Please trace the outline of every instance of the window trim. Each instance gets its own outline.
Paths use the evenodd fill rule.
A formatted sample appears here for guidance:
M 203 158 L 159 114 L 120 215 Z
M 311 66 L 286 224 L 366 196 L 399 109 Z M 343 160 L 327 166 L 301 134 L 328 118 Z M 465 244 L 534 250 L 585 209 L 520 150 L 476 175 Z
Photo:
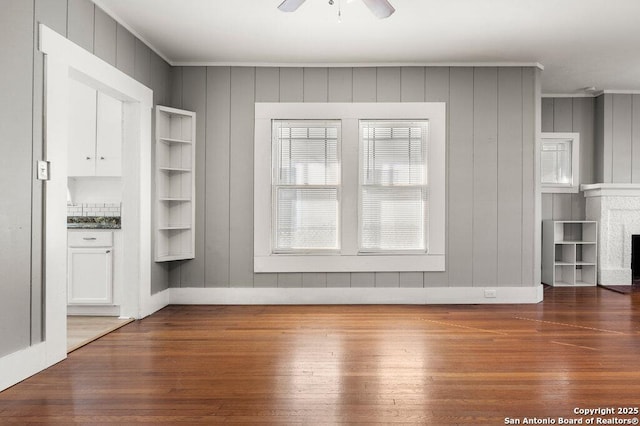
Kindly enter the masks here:
M 442 102 L 417 103 L 255 103 L 254 173 L 254 272 L 376 272 L 399 271 L 445 271 L 446 195 L 445 191 L 446 149 L 446 104 Z M 341 131 L 341 180 L 342 184 L 341 201 L 341 252 L 337 254 L 296 254 L 272 253 L 271 234 L 272 212 L 271 208 L 272 138 L 272 120 L 335 120 L 342 120 Z M 358 228 L 359 142 L 359 120 L 429 120 L 428 162 L 427 169 L 429 190 L 428 253 L 366 253 L 358 253 Z
M 571 132 L 541 132 L 540 155 L 540 187 L 542 193 L 578 193 L 580 184 L 580 159 L 579 152 L 580 138 L 579 133 Z M 542 154 L 544 145 L 547 140 L 551 141 L 556 139 L 567 140 L 571 140 L 571 184 L 557 184 L 543 183 L 541 171 L 542 165 Z

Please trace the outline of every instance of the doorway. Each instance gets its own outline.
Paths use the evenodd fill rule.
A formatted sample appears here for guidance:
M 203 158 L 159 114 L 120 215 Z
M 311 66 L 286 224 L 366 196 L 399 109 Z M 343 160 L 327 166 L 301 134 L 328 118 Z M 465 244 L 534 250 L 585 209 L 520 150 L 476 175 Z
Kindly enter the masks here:
M 122 222 L 127 225 L 123 231 L 122 274 L 123 280 L 121 317 L 140 318 L 149 313 L 150 295 L 151 237 L 150 233 L 151 197 L 151 125 L 152 91 L 124 73 L 109 65 L 45 26 L 40 25 L 41 49 L 45 54 L 46 79 L 45 88 L 45 156 L 50 165 L 50 175 L 46 185 L 44 232 L 45 236 L 44 252 L 45 302 L 45 323 L 46 367 L 66 357 L 67 349 L 67 188 L 69 117 L 69 85 L 74 81 L 98 90 L 123 103 L 122 200 Z

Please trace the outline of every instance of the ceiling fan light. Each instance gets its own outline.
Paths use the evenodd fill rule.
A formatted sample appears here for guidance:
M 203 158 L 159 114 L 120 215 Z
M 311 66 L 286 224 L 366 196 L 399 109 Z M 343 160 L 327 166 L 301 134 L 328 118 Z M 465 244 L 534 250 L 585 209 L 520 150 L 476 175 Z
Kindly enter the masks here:
M 284 0 L 278 7 L 279 10 L 285 12 L 293 12 L 297 10 L 305 1 L 306 0 Z
M 362 0 L 365 5 L 369 8 L 374 15 L 380 19 L 386 18 L 392 15 L 395 11 L 394 7 L 386 0 Z

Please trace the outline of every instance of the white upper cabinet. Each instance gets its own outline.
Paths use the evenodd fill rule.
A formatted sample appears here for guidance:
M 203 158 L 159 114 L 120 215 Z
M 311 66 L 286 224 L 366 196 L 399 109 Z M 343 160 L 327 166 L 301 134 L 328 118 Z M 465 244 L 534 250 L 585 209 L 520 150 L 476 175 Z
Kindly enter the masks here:
M 121 165 L 122 139 L 122 102 L 98 91 L 97 96 L 97 118 L 96 141 L 96 149 L 95 176 L 120 176 L 122 167 Z
M 96 90 L 70 78 L 69 115 L 68 163 L 68 176 L 91 176 L 95 175 L 95 151 L 97 111 L 96 104 Z
M 122 126 L 122 102 L 79 82 L 71 80 L 69 102 L 70 114 L 68 150 L 68 176 L 121 176 Z

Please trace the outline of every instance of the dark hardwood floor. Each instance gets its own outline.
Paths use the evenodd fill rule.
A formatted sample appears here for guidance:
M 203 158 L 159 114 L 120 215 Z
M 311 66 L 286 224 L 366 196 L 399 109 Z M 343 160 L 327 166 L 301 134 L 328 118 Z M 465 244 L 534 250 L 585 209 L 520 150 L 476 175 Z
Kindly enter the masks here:
M 538 305 L 384 306 L 171 306 L 143 320 L 128 325 L 70 354 L 68 359 L 0 394 L 0 423 L 35 424 L 148 424 L 171 423 L 194 424 L 240 423 L 251 424 L 303 424 L 307 425 L 396 423 L 443 425 L 506 424 L 505 418 L 577 418 L 598 417 L 574 415 L 574 408 L 640 407 L 640 293 L 625 295 L 596 288 L 546 288 L 544 302 Z M 608 415 L 600 417 L 630 419 L 635 416 Z

